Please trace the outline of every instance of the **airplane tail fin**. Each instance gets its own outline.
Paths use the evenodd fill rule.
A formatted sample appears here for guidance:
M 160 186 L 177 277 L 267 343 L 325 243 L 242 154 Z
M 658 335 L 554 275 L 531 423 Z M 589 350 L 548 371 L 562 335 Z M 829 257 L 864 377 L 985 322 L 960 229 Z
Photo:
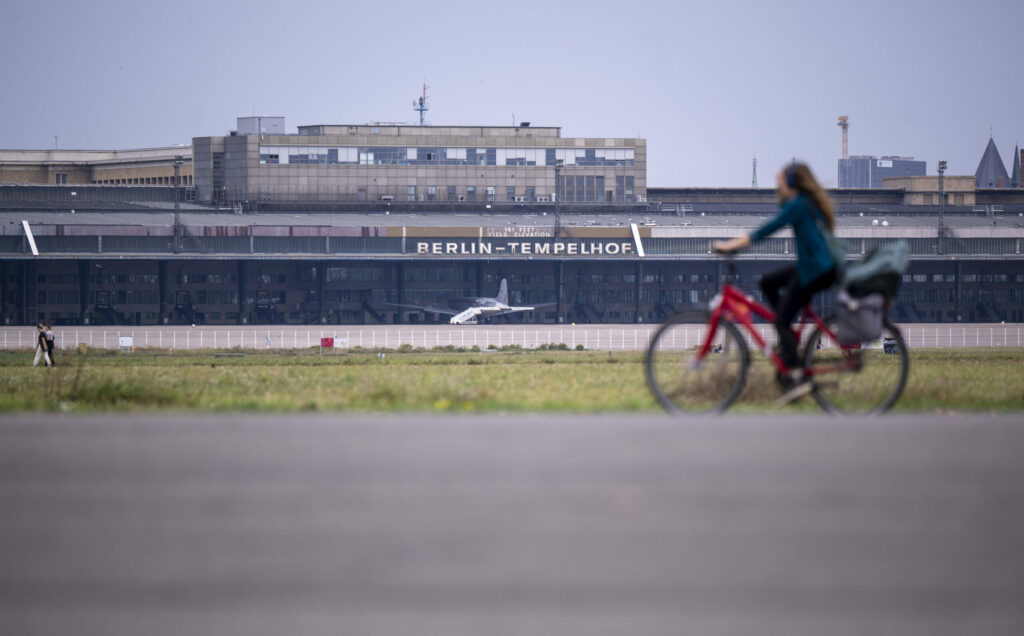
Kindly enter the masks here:
M 503 278 L 501 281 L 499 290 L 496 299 L 499 303 L 508 304 L 508 295 L 507 280 Z

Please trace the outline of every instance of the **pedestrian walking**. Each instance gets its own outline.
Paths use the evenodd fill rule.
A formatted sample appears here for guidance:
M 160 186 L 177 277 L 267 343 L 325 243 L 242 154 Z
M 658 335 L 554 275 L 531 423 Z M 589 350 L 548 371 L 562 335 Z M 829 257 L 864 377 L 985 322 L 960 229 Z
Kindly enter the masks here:
M 50 367 L 52 363 L 48 353 L 46 342 L 46 338 L 43 325 L 39 322 L 37 325 L 37 341 L 36 354 L 32 366 L 34 367 L 38 366 L 40 359 L 43 359 L 47 367 Z
M 48 323 L 45 326 L 46 344 L 51 366 L 55 365 L 54 351 L 55 337 L 52 326 Z

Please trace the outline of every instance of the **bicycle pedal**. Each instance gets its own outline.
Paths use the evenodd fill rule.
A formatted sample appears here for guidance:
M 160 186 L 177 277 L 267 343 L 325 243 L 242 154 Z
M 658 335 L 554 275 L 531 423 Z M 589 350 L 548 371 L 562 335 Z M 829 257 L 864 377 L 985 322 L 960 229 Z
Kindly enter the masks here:
M 796 385 L 777 399 L 775 403 L 776 408 L 784 406 L 806 395 L 812 391 L 815 385 L 809 380 Z

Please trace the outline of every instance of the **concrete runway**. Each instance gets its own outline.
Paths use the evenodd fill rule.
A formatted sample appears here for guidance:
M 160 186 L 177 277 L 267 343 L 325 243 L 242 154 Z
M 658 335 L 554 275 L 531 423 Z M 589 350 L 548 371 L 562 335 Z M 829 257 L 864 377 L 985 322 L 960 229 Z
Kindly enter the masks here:
M 318 347 L 321 337 L 332 337 L 351 348 L 397 348 L 403 344 L 427 348 L 450 345 L 458 347 L 479 347 L 517 345 L 531 349 L 543 344 L 565 344 L 572 348 L 581 345 L 590 350 L 645 350 L 656 325 L 639 324 L 557 325 L 474 325 L 454 326 L 442 325 L 212 326 L 69 326 L 56 328 L 57 346 L 62 349 L 73 348 L 81 341 L 94 348 L 118 348 L 118 336 L 131 336 L 135 347 L 185 350 L 241 348 L 266 350 Z M 900 327 L 910 348 L 1024 348 L 1024 326 L 1017 324 L 915 324 Z M 34 345 L 35 327 L 0 327 L 0 349 L 27 349 Z M 704 333 L 705 324 L 692 324 L 679 329 L 677 347 L 693 346 Z M 756 325 L 770 345 L 775 343 L 775 329 L 769 325 Z
M 103 416 L 88 417 L 22 416 L 0 418 L 0 633 L 101 635 L 442 634 L 452 636 L 489 634 L 914 635 L 1015 635 L 1024 633 L 1024 425 L 1021 416 L 904 416 L 861 421 L 806 417 L 681 420 L 632 414 L 599 416 Z

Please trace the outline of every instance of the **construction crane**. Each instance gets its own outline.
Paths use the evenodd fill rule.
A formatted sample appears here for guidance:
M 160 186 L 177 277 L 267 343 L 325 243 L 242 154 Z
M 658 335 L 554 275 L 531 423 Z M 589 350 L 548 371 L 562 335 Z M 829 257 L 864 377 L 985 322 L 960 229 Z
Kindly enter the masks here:
M 838 116 L 838 125 L 842 130 L 842 159 L 848 159 L 848 134 L 849 122 L 848 124 L 849 116 Z

